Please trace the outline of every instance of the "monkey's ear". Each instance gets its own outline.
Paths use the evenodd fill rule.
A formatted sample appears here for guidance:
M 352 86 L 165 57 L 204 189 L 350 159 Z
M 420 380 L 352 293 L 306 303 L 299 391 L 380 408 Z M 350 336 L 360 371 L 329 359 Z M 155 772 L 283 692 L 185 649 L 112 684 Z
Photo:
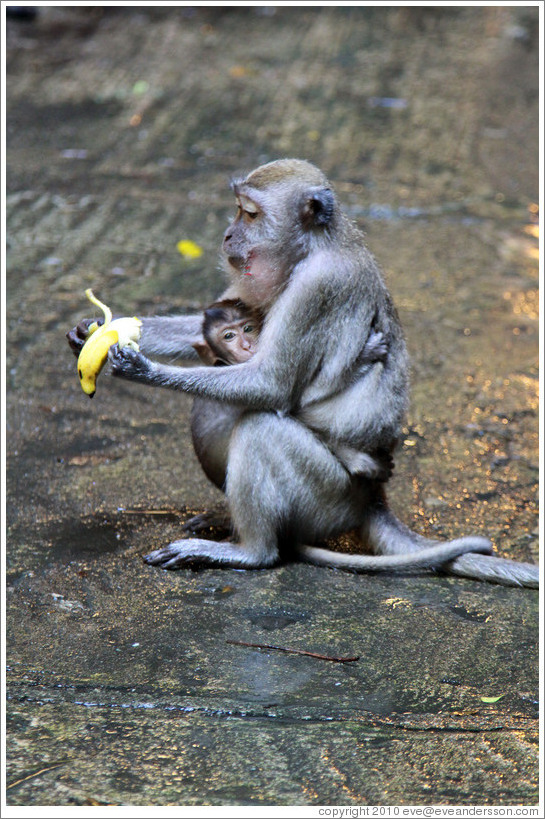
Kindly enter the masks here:
M 206 341 L 201 342 L 196 342 L 192 344 L 202 362 L 209 366 L 214 366 L 216 359 L 216 355 L 215 355 Z
M 301 218 L 304 225 L 309 228 L 316 226 L 325 226 L 329 224 L 333 216 L 335 205 L 335 200 L 333 192 L 329 188 L 321 187 L 317 187 L 309 189 L 304 195 L 301 208 Z

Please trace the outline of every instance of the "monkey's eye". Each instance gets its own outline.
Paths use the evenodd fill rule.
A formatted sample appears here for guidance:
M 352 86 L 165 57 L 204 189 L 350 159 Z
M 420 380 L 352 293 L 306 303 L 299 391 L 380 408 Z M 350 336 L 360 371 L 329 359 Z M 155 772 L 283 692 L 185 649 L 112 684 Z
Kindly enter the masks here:
M 228 341 L 229 341 L 234 339 L 236 335 L 234 331 L 227 331 L 222 334 L 222 336 L 223 340 Z
M 259 207 L 249 198 L 245 196 L 240 196 L 237 203 L 239 208 L 246 217 L 251 220 L 255 219 L 259 214 Z

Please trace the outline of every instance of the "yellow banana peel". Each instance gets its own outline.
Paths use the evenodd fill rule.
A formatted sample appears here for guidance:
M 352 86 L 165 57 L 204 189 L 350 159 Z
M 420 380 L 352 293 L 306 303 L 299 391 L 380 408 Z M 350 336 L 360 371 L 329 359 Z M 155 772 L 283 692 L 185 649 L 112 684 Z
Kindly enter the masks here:
M 125 317 L 113 319 L 111 309 L 95 297 L 91 289 L 86 289 L 85 294 L 93 304 L 101 309 L 104 315 L 104 323 L 100 326 L 94 321 L 89 327 L 89 335 L 79 355 L 77 365 L 80 383 L 83 390 L 91 399 L 96 391 L 96 384 L 97 378 L 106 362 L 109 350 L 112 345 L 118 344 L 120 348 L 128 346 L 138 351 L 138 341 L 140 337 L 142 321 L 136 317 Z

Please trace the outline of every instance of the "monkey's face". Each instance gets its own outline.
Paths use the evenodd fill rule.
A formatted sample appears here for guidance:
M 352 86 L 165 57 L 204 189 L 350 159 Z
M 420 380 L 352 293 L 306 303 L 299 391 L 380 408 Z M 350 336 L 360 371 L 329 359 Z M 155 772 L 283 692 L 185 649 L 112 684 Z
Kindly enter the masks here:
M 236 216 L 225 232 L 222 247 L 231 269 L 250 285 L 261 292 L 265 284 L 272 290 L 285 283 L 295 265 L 308 254 L 314 242 L 326 242 L 335 219 L 336 200 L 327 180 L 319 170 L 307 162 L 299 160 L 279 160 L 257 168 L 245 179 L 233 183 L 237 207 Z
M 338 208 L 334 195 L 324 175 L 317 168 L 302 160 L 279 160 L 257 168 L 245 179 L 232 184 L 237 204 L 237 214 L 224 235 L 223 250 L 227 260 L 229 272 L 234 276 L 240 297 L 250 306 L 268 309 L 286 286 L 296 266 L 314 250 L 328 245 L 334 239 Z
M 229 265 L 238 272 L 248 275 L 252 274 L 251 268 L 258 251 L 263 249 L 266 244 L 265 216 L 259 205 L 248 196 L 240 194 L 236 196 L 237 210 L 236 216 L 224 234 L 223 245 L 223 250 L 227 257 Z
M 251 358 L 256 352 L 259 333 L 259 325 L 251 319 L 246 319 L 225 325 L 225 324 L 214 327 L 209 330 L 209 344 L 219 358 L 229 364 L 243 363 Z

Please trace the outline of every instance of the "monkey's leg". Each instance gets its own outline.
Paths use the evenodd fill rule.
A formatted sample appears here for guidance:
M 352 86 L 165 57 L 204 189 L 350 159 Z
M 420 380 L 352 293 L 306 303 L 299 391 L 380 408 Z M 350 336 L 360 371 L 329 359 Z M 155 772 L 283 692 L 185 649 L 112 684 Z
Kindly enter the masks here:
M 277 551 L 269 548 L 264 542 L 239 544 L 227 541 L 218 542 L 202 539 L 191 538 L 175 541 L 163 548 L 154 551 L 144 556 L 144 561 L 151 565 L 157 565 L 164 569 L 177 569 L 187 566 L 225 566 L 248 569 L 265 567 L 273 565 L 277 560 Z
M 202 468 L 207 476 L 220 490 L 225 491 L 229 444 L 233 430 L 242 413 L 241 408 L 227 404 L 195 397 L 191 413 L 191 430 L 193 446 Z
M 228 460 L 229 444 L 235 426 L 241 415 L 241 410 L 227 404 L 195 398 L 191 415 L 191 430 L 195 452 L 207 477 L 221 490 L 225 490 Z M 260 548 L 248 548 L 227 540 L 218 542 L 201 538 L 189 538 L 174 542 L 145 556 L 145 561 L 152 565 L 158 565 L 164 568 L 173 569 L 192 564 L 209 565 L 219 565 L 224 564 L 248 568 L 270 564 Z M 196 523 L 195 533 L 207 527 L 207 516 L 198 516 L 188 521 L 182 528 L 183 532 L 191 531 Z M 220 525 L 230 529 L 230 518 L 225 517 Z
M 226 493 L 238 542 L 214 542 L 201 539 L 179 540 L 146 556 L 146 562 L 171 569 L 190 564 L 227 565 L 239 568 L 258 568 L 274 565 L 279 559 L 278 536 L 290 531 L 296 540 L 316 540 L 358 525 L 361 513 L 351 493 L 351 481 L 346 471 L 325 445 L 303 426 L 293 419 L 272 413 L 244 413 L 236 426 L 230 443 Z
M 268 425 L 260 423 L 263 414 L 259 413 L 247 420 L 243 416 L 233 433 L 231 424 L 232 439 L 229 448 L 226 491 L 238 542 L 223 541 L 217 542 L 196 538 L 179 540 L 149 554 L 144 558 L 147 563 L 169 569 L 174 569 L 189 565 L 226 565 L 238 568 L 259 568 L 273 565 L 278 559 L 278 528 L 275 511 L 270 508 L 272 499 L 268 490 L 270 482 L 267 472 L 263 449 L 258 444 L 264 440 L 259 427 Z

